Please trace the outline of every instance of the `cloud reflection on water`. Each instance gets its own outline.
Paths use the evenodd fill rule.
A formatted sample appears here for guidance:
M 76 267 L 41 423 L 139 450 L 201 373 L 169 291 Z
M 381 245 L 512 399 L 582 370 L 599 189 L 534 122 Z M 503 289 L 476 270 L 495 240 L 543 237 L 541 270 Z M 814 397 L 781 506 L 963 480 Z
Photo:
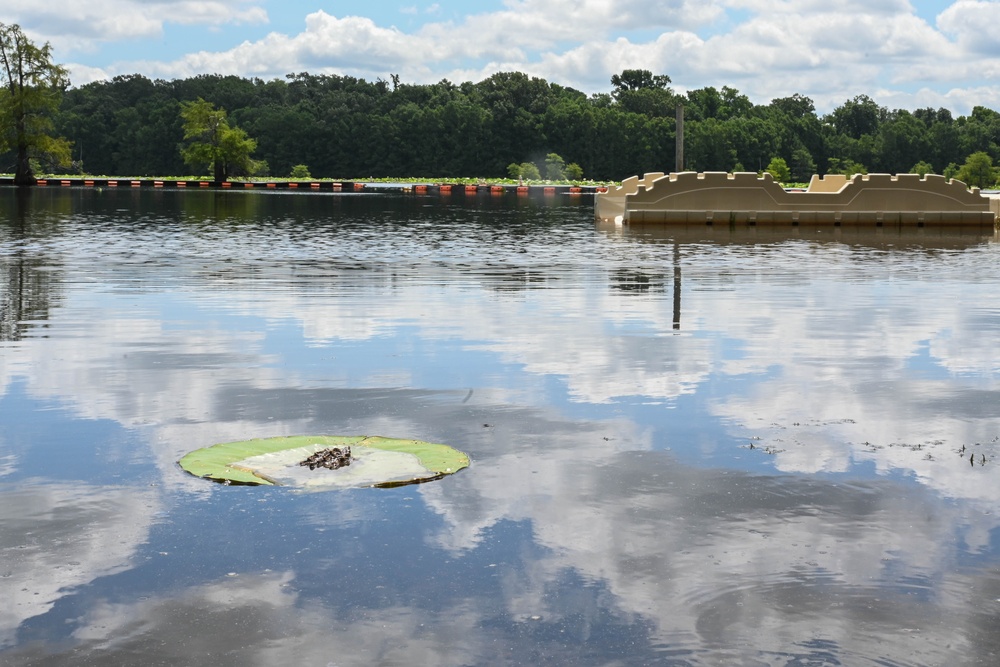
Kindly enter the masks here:
M 795 243 L 765 248 L 694 245 L 684 250 L 684 302 L 681 335 L 671 335 L 673 314 L 667 295 L 619 293 L 576 283 L 578 269 L 552 270 L 569 287 L 530 289 L 511 297 L 489 295 L 490 284 L 436 267 L 442 278 L 428 281 L 427 267 L 408 268 L 391 281 L 385 270 L 296 274 L 230 276 L 222 293 L 209 276 L 178 286 L 168 300 L 142 298 L 146 313 L 134 309 L 136 295 L 118 290 L 75 299 L 51 312 L 52 337 L 20 341 L 0 362 L 5 387 L 16 376 L 27 375 L 32 395 L 62 398 L 84 417 L 113 419 L 125 425 L 213 422 L 226 407 L 296 386 L 405 386 L 428 380 L 391 346 L 376 354 L 366 374 L 342 366 L 334 353 L 323 366 L 304 364 L 268 348 L 262 329 L 233 330 L 229 318 L 245 318 L 267 328 L 292 324 L 301 330 L 306 346 L 335 351 L 346 343 L 373 344 L 399 337 L 493 355 L 496 362 L 520 367 L 514 401 L 534 402 L 550 377 L 564 382 L 570 402 L 599 405 L 639 402 L 673 405 L 679 397 L 738 380 L 740 387 L 706 399 L 712 413 L 731 424 L 733 437 L 762 432 L 776 441 L 775 466 L 787 472 L 840 472 L 858 462 L 873 461 L 879 470 L 908 470 L 947 495 L 999 500 L 1000 492 L 940 463 L 960 447 L 988 443 L 1000 432 L 987 407 L 996 403 L 998 361 L 988 334 L 996 320 L 989 293 L 973 282 L 984 266 L 959 255 L 973 279 L 918 250 L 889 253 Z M 773 431 L 806 421 L 814 425 L 810 438 L 791 447 Z M 639 244 L 631 251 L 649 268 L 671 258 L 667 249 Z M 943 443 L 920 452 L 887 445 Z M 881 265 L 889 280 L 863 278 Z M 907 368 L 924 350 L 930 354 L 921 368 Z M 246 413 L 261 415 L 274 411 L 248 405 Z M 924 276 L 938 275 L 932 297 Z M 180 267 L 162 270 L 171 282 Z M 627 255 L 614 245 L 604 253 Z M 181 310 L 180 321 L 165 314 Z M 448 366 L 438 369 L 447 383 Z M 970 253 L 989 262 L 980 249 Z
M 170 493 L 218 499 L 218 489 L 181 473 L 175 461 L 189 450 L 215 442 L 305 432 L 409 434 L 456 444 L 472 453 L 473 467 L 450 479 L 411 490 L 435 519 L 422 526 L 423 556 L 467 560 L 484 551 L 504 526 L 525 526 L 534 548 L 497 564 L 501 595 L 452 587 L 436 594 L 431 610 L 414 601 L 412 576 L 389 585 L 390 604 L 372 605 L 358 588 L 300 584 L 329 575 L 330 563 L 303 560 L 279 572 L 161 590 L 148 601 L 92 600 L 73 635 L 94 656 L 146 655 L 183 663 L 225 646 L 231 660 L 303 661 L 340 649 L 343 664 L 399 663 L 414 656 L 438 664 L 514 662 L 541 646 L 569 660 L 595 631 L 611 629 L 707 663 L 833 656 L 849 665 L 887 655 L 900 664 L 941 664 L 962 654 L 970 665 L 996 647 L 980 630 L 996 617 L 1000 586 L 993 570 L 970 561 L 991 555 L 1000 497 L 991 465 L 972 467 L 954 451 L 964 443 L 992 455 L 997 364 L 990 342 L 1000 302 L 981 281 L 995 264 L 995 246 L 975 246 L 951 255 L 791 240 L 769 245 L 692 243 L 683 246 L 680 330 L 670 290 L 674 249 L 635 238 L 587 237 L 583 226 L 557 262 L 516 251 L 531 244 L 515 237 L 485 249 L 490 270 L 469 271 L 465 246 L 443 251 L 422 240 L 412 261 L 371 261 L 364 271 L 314 261 L 331 246 L 303 249 L 292 239 L 255 238 L 248 254 L 244 235 L 217 231 L 212 256 L 184 254 L 186 236 L 134 252 L 174 257 L 149 266 L 113 246 L 101 267 L 70 241 L 56 254 L 66 296 L 48 311 L 45 330 L 5 345 L 0 360 L 0 398 L 19 382 L 30 399 L 57 403 L 79 420 L 107 419 L 147 435 L 150 458 Z M 94 540 L 125 534 L 118 546 L 93 557 L 2 624 L 8 641 L 27 618 L 50 613 L 52 601 L 81 585 L 121 571 L 150 531 L 154 502 L 143 493 L 83 487 L 61 499 L 30 503 L 68 513 L 86 493 L 102 525 Z M 286 520 L 312 527 L 374 522 L 360 496 L 346 495 Z M 82 545 L 64 541 L 62 526 L 37 518 L 50 541 L 17 572 L 35 583 L 47 576 L 48 561 Z M 33 474 L 16 457 L 24 443 L 0 442 L 6 477 Z M 697 409 L 695 428 L 646 410 Z M 281 257 L 289 251 L 306 254 L 307 269 L 289 269 Z M 663 290 L 620 290 L 622 280 L 647 285 L 647 275 Z M 388 566 L 400 566 L 405 554 L 379 554 Z M 241 619 L 258 634 L 228 632 Z M 38 488 L 63 494 L 60 484 L 43 479 Z M 280 546 L 265 530 L 260 552 Z M 699 467 L 696 454 L 714 450 L 716 457 Z M 19 526 L 13 514 L 0 522 L 0 531 Z M 198 625 L 228 630 L 209 638 Z
M 150 490 L 93 486 L 36 479 L 26 483 L 5 486 L 0 492 L 0 598 L 5 602 L 0 608 L 0 649 L 14 642 L 17 629 L 24 620 L 45 613 L 63 596 L 98 577 L 107 576 L 130 569 L 137 549 L 146 539 L 154 517 L 162 506 L 158 494 Z
M 301 561 L 295 569 L 259 574 L 248 572 L 170 591 L 143 601 L 95 601 L 73 624 L 74 653 L 118 665 L 132 655 L 170 664 L 269 664 L 313 661 L 329 655 L 337 665 L 412 664 L 416 656 L 430 664 L 520 664 L 538 651 L 568 665 L 584 649 L 599 657 L 609 643 L 589 634 L 614 629 L 634 643 L 625 654 L 653 661 L 659 649 L 688 657 L 692 664 L 787 664 L 793 657 L 838 660 L 844 664 L 983 664 L 995 644 L 984 623 L 996 610 L 1000 581 L 993 570 L 967 567 L 962 557 L 964 509 L 936 502 L 917 488 L 886 482 L 842 484 L 684 468 L 660 452 L 632 452 L 592 465 L 576 466 L 577 475 L 525 474 L 524 462 L 512 454 L 482 461 L 485 477 L 475 471 L 413 490 L 454 526 L 529 519 L 535 548 L 529 553 L 514 549 L 487 571 L 495 575 L 498 598 L 480 584 L 461 585 L 462 568 L 454 570 L 458 581 L 419 581 L 422 576 L 447 575 L 447 568 L 404 567 L 409 557 L 442 559 L 431 552 L 384 554 L 377 564 L 383 576 L 370 577 L 369 554 L 346 547 L 331 551 L 328 562 L 318 555 L 350 534 L 341 532 L 300 542 L 315 546 L 317 555 Z M 26 647 L 9 654 L 12 665 L 26 664 L 59 647 Z M 557 435 L 556 460 L 580 455 L 572 434 Z M 313 524 L 334 529 L 344 524 L 336 512 Z M 377 515 L 351 518 L 350 522 L 380 522 Z M 473 552 L 484 547 L 478 538 L 466 546 Z M 435 595 L 420 593 L 430 585 Z

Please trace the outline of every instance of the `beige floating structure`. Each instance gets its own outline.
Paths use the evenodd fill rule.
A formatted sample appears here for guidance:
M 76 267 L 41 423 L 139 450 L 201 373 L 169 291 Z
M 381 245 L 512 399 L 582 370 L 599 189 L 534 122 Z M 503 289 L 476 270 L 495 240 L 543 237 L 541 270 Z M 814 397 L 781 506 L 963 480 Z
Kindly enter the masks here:
M 983 196 L 977 188 L 968 188 L 965 183 L 938 175 L 899 174 L 837 175 L 813 176 L 807 190 L 787 191 L 774 181 L 770 173 L 683 172 L 666 174 L 658 172 L 627 179 L 618 187 L 595 195 L 595 214 L 598 219 L 632 225 L 654 224 L 665 225 L 789 226 L 812 225 L 848 226 L 921 226 L 994 227 L 1000 212 L 1000 198 Z

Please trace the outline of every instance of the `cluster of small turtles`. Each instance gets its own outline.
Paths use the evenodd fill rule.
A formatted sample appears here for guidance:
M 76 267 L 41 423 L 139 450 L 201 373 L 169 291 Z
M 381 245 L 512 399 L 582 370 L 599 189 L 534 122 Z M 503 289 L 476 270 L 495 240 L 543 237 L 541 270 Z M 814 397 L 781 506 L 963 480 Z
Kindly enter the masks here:
M 319 467 L 335 470 L 350 465 L 351 461 L 351 450 L 348 445 L 342 449 L 337 447 L 329 448 L 318 451 L 299 463 L 300 466 L 308 466 L 310 470 L 314 470 Z

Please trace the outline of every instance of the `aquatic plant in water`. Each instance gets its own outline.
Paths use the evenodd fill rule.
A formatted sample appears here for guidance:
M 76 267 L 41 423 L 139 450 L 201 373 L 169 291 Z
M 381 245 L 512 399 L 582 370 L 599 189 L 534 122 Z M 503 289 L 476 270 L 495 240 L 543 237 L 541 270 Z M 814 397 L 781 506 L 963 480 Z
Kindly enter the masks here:
M 456 472 L 468 466 L 470 462 L 466 454 L 447 445 L 414 440 L 371 436 L 322 436 L 287 436 L 217 444 L 190 452 L 179 461 L 181 468 L 195 476 L 226 484 L 287 486 L 308 491 L 364 487 L 390 487 L 431 481 Z

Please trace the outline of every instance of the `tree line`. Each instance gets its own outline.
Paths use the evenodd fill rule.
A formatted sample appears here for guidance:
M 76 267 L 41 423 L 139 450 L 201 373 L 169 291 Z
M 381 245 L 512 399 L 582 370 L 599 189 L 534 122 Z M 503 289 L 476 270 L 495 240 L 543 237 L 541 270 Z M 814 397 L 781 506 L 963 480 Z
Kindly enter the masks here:
M 51 130 L 41 133 L 66 141 L 27 147 L 42 172 L 81 173 L 125 176 L 173 176 L 213 174 L 217 179 L 251 175 L 280 177 L 303 172 L 317 178 L 414 177 L 497 177 L 554 173 L 552 164 L 564 166 L 562 174 L 598 180 L 619 180 L 630 175 L 674 169 L 677 105 L 685 107 L 685 168 L 697 171 L 763 171 L 780 159 L 792 181 L 806 181 L 813 173 L 932 172 L 954 177 L 973 154 L 990 165 L 983 178 L 991 185 L 997 180 L 992 164 L 1000 162 L 1000 112 L 981 106 L 958 118 L 946 109 L 891 110 L 860 94 L 825 114 L 818 114 L 811 98 L 797 94 L 758 105 L 734 88 L 706 87 L 678 94 L 668 76 L 634 68 L 612 76 L 609 91 L 592 95 L 519 72 L 499 72 L 479 82 L 407 84 L 397 76 L 370 81 L 349 76 L 296 73 L 279 80 L 205 74 L 177 80 L 152 80 L 138 73 L 68 88 L 64 70 L 56 66 L 49 78 L 34 82 L 60 100 L 39 112 Z M 17 92 L 10 88 L 11 76 L 0 73 L 4 91 L 0 97 L 0 171 L 12 171 L 19 158 L 9 107 Z M 192 122 L 197 114 L 224 125 L 224 133 L 211 140 L 205 125 Z M 223 138 L 236 144 L 235 158 L 218 162 Z

